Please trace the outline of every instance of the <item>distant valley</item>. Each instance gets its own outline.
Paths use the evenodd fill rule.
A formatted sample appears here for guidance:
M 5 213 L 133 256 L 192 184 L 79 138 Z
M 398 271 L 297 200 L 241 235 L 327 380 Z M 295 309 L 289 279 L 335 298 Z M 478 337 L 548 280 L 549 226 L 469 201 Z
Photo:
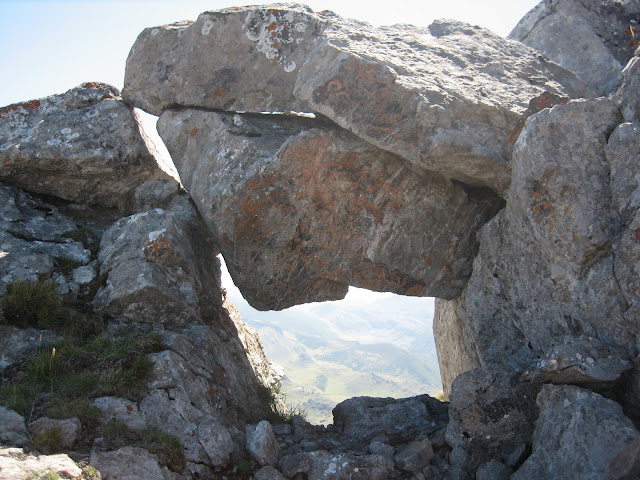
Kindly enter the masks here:
M 282 366 L 285 372 L 285 379 L 281 391 L 286 403 L 296 409 L 304 412 L 310 422 L 318 424 L 332 423 L 331 411 L 338 402 L 354 396 L 405 397 L 425 393 L 433 395 L 442 389 L 432 331 L 434 301 L 430 298 L 403 297 L 387 293 L 376 293 L 361 289 L 351 288 L 345 300 L 301 305 L 277 312 L 259 312 L 249 306 L 232 282 L 223 266 L 223 284 L 231 301 L 239 310 L 245 322 L 257 329 L 270 360 Z

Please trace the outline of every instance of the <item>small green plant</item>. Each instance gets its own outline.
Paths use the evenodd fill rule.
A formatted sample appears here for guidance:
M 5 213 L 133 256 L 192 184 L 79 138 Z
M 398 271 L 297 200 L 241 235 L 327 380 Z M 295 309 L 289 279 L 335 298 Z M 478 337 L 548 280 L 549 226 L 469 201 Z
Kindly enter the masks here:
M 33 439 L 32 446 L 34 450 L 47 454 L 56 453 L 62 451 L 63 446 L 62 445 L 63 436 L 61 428 L 56 426 L 38 433 Z
M 34 282 L 22 280 L 16 280 L 7 284 L 5 292 L 0 299 L 0 306 L 3 310 L 5 319 L 8 323 L 23 328 L 31 327 L 40 328 L 50 328 L 60 325 L 65 319 L 67 312 L 57 286 L 54 282 L 41 280 Z
M 434 397 L 435 398 L 440 401 L 443 402 L 445 401 L 445 395 L 443 390 L 441 390 L 437 392 Z

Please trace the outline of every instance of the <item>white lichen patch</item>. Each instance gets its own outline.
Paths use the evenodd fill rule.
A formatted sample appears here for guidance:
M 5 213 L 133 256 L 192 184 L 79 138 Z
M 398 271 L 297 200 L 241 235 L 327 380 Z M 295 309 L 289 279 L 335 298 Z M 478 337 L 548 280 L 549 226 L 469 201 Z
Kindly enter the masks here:
M 245 20 L 245 30 L 247 38 L 256 43 L 256 48 L 265 55 L 267 59 L 282 65 L 286 72 L 292 72 L 297 66 L 295 62 L 287 60 L 287 54 L 291 52 L 293 46 L 300 44 L 305 38 L 300 35 L 307 30 L 309 20 L 308 16 L 299 12 L 289 11 L 282 11 L 275 9 L 250 11 Z
M 214 22 L 211 20 L 206 20 L 203 25 L 201 30 L 201 34 L 204 35 L 208 35 L 212 29 L 214 25 Z

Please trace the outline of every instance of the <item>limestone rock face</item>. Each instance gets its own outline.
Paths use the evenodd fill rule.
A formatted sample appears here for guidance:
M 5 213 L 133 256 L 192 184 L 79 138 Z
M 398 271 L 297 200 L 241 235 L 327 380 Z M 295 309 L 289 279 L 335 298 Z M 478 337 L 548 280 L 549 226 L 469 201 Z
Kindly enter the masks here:
M 449 414 L 450 419 L 446 432 L 446 441 L 453 449 L 450 462 L 461 472 L 467 471 L 472 474 L 479 466 L 492 458 L 505 460 L 508 455 L 523 444 L 530 444 L 535 416 L 535 405 L 536 391 L 532 386 L 519 381 L 518 376 L 512 373 L 492 372 L 481 369 L 474 369 L 459 375 L 452 384 Z
M 125 208 L 126 196 L 135 196 L 136 187 L 146 181 L 164 181 L 177 190 L 177 182 L 160 170 L 154 158 L 147 148 L 139 132 L 139 128 L 131 109 L 122 102 L 118 90 L 109 85 L 89 82 L 62 94 L 12 105 L 0 109 L 0 180 L 29 191 L 56 196 L 71 201 L 95 205 Z
M 107 313 L 132 320 L 154 323 L 182 324 L 206 318 L 221 304 L 219 289 L 219 263 L 216 257 L 216 248 L 193 207 L 185 197 L 177 197 L 169 210 L 155 209 L 133 215 L 117 221 L 102 237 L 99 258 L 102 273 L 107 275 L 106 285 L 99 290 L 93 302 L 96 309 L 104 308 Z
M 202 13 L 196 22 L 148 28 L 140 34 L 127 59 L 124 95 L 127 102 L 157 115 L 173 105 L 233 111 L 299 111 L 320 113 L 374 145 L 404 157 L 416 168 L 434 171 L 469 184 L 488 186 L 503 194 L 509 184 L 509 135 L 530 99 L 546 91 L 562 96 L 577 97 L 588 96 L 591 90 L 572 73 L 548 61 L 520 43 L 506 40 L 483 29 L 456 22 L 436 22 L 427 29 L 406 26 L 374 28 L 367 24 L 341 18 L 329 12 L 313 13 L 310 9 L 297 5 L 279 5 L 272 7 L 244 7 Z
M 620 135 L 611 135 L 621 121 L 619 109 L 607 99 L 572 102 L 542 111 L 529 119 L 514 148 L 513 180 L 507 199 L 507 206 L 479 232 L 480 251 L 474 262 L 474 271 L 456 310 L 461 316 L 467 347 L 475 352 L 482 365 L 511 365 L 523 369 L 537 358 L 552 351 L 556 344 L 569 342 L 581 336 L 606 338 L 627 348 L 634 344 L 638 325 L 637 309 L 638 295 L 627 290 L 634 284 L 633 274 L 638 253 L 638 243 L 632 239 L 636 227 L 621 218 L 621 210 L 628 219 L 638 210 L 633 207 L 632 195 L 638 163 L 612 151 L 626 152 L 634 137 L 633 128 L 621 127 L 627 140 L 622 141 Z M 613 192 L 612 182 L 626 185 L 625 189 Z M 618 166 L 610 176 L 611 165 L 625 165 L 624 175 Z
M 542 480 L 561 478 L 569 480 L 575 480 L 611 478 L 625 478 L 637 475 L 640 471 L 640 434 L 629 419 L 623 415 L 620 405 L 595 393 L 573 386 L 563 386 L 545 385 L 536 399 L 540 412 L 536 424 L 533 439 L 533 453 L 511 477 L 515 480 L 522 480 L 534 478 Z
M 0 293 L 4 292 L 6 285 L 11 281 L 20 279 L 35 281 L 41 276 L 50 276 L 55 271 L 56 258 L 65 257 L 84 265 L 90 262 L 90 252 L 83 243 L 88 243 L 87 235 L 79 230 L 75 221 L 63 214 L 55 206 L 33 197 L 13 187 L 0 183 Z
M 480 189 L 466 188 L 439 175 L 414 173 L 405 160 L 377 148 L 340 129 L 316 120 L 231 115 L 197 110 L 168 111 L 160 117 L 159 130 L 174 158 L 182 180 L 219 244 L 233 279 L 252 306 L 262 309 L 282 309 L 298 303 L 342 298 L 350 285 L 381 291 L 452 298 L 459 294 L 470 272 L 471 261 L 476 251 L 475 231 L 502 205 L 498 197 Z
M 541 2 L 522 19 L 507 38 L 518 40 L 543 53 L 552 60 L 574 72 L 594 89 L 605 95 L 617 89 L 622 80 L 621 71 L 633 54 L 636 47 L 631 29 L 637 30 L 640 23 L 640 6 L 636 1 L 594 0 L 546 0 Z

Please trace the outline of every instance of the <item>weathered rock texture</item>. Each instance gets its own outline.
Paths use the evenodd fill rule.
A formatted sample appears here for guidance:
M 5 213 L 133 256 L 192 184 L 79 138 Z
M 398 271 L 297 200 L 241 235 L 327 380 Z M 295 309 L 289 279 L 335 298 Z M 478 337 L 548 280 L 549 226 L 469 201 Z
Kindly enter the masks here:
M 52 195 L 74 202 L 126 209 L 138 186 L 146 182 L 162 182 L 177 191 L 178 184 L 160 169 L 144 142 L 131 109 L 122 102 L 118 90 L 109 85 L 89 82 L 62 94 L 0 108 L 0 180 L 33 192 Z
M 471 352 L 468 362 L 490 366 L 510 364 L 522 369 L 541 356 L 551 352 L 557 344 L 571 342 L 581 336 L 589 336 L 630 347 L 634 346 L 638 327 L 638 300 L 635 271 L 640 246 L 635 238 L 637 207 L 633 199 L 638 168 L 637 155 L 631 146 L 637 139 L 637 127 L 628 123 L 619 125 L 622 119 L 617 105 L 606 99 L 573 102 L 541 112 L 529 119 L 514 148 L 512 185 L 507 196 L 507 206 L 479 232 L 480 251 L 474 262 L 474 271 L 464 293 L 447 310 L 461 317 L 451 323 L 462 323 L 467 351 Z
M 483 29 L 456 22 L 436 22 L 427 29 L 408 26 L 376 28 L 364 23 L 340 18 L 329 12 L 313 13 L 310 9 L 296 5 L 279 5 L 273 7 L 245 7 L 202 13 L 196 22 L 148 28 L 137 39 L 127 61 L 124 95 L 127 102 L 157 115 L 173 105 L 232 111 L 297 111 L 321 113 L 372 144 L 406 158 L 415 167 L 434 171 L 470 184 L 490 186 L 502 194 L 509 185 L 509 135 L 530 100 L 546 91 L 563 96 L 578 97 L 589 95 L 590 89 L 570 72 L 548 61 L 520 43 L 508 41 Z
M 640 473 L 640 433 L 628 418 L 623 415 L 620 405 L 595 393 L 573 386 L 561 386 L 545 385 L 536 400 L 540 411 L 533 437 L 533 453 L 516 472 L 511 478 L 515 480 L 525 480 L 534 478 L 542 480 L 562 478 L 569 480 L 582 480 L 610 478 L 631 478 Z
M 338 128 L 310 119 L 221 114 L 198 110 L 168 111 L 160 117 L 159 129 L 180 171 L 182 180 L 219 244 L 235 282 L 251 304 L 260 309 L 280 309 L 302 302 L 342 298 L 350 285 L 381 291 L 452 298 L 458 295 L 470 273 L 471 261 L 476 252 L 475 232 L 502 204 L 491 192 L 463 187 L 439 175 L 414 173 L 403 159 L 379 149 Z
M 522 19 L 510 34 L 508 38 L 514 39 L 540 51 L 552 60 L 574 72 L 594 89 L 602 94 L 609 94 L 620 85 L 622 78 L 621 70 L 633 55 L 637 45 L 637 35 L 640 22 L 640 5 L 632 0 L 617 1 L 613 0 L 552 0 L 541 2 Z

